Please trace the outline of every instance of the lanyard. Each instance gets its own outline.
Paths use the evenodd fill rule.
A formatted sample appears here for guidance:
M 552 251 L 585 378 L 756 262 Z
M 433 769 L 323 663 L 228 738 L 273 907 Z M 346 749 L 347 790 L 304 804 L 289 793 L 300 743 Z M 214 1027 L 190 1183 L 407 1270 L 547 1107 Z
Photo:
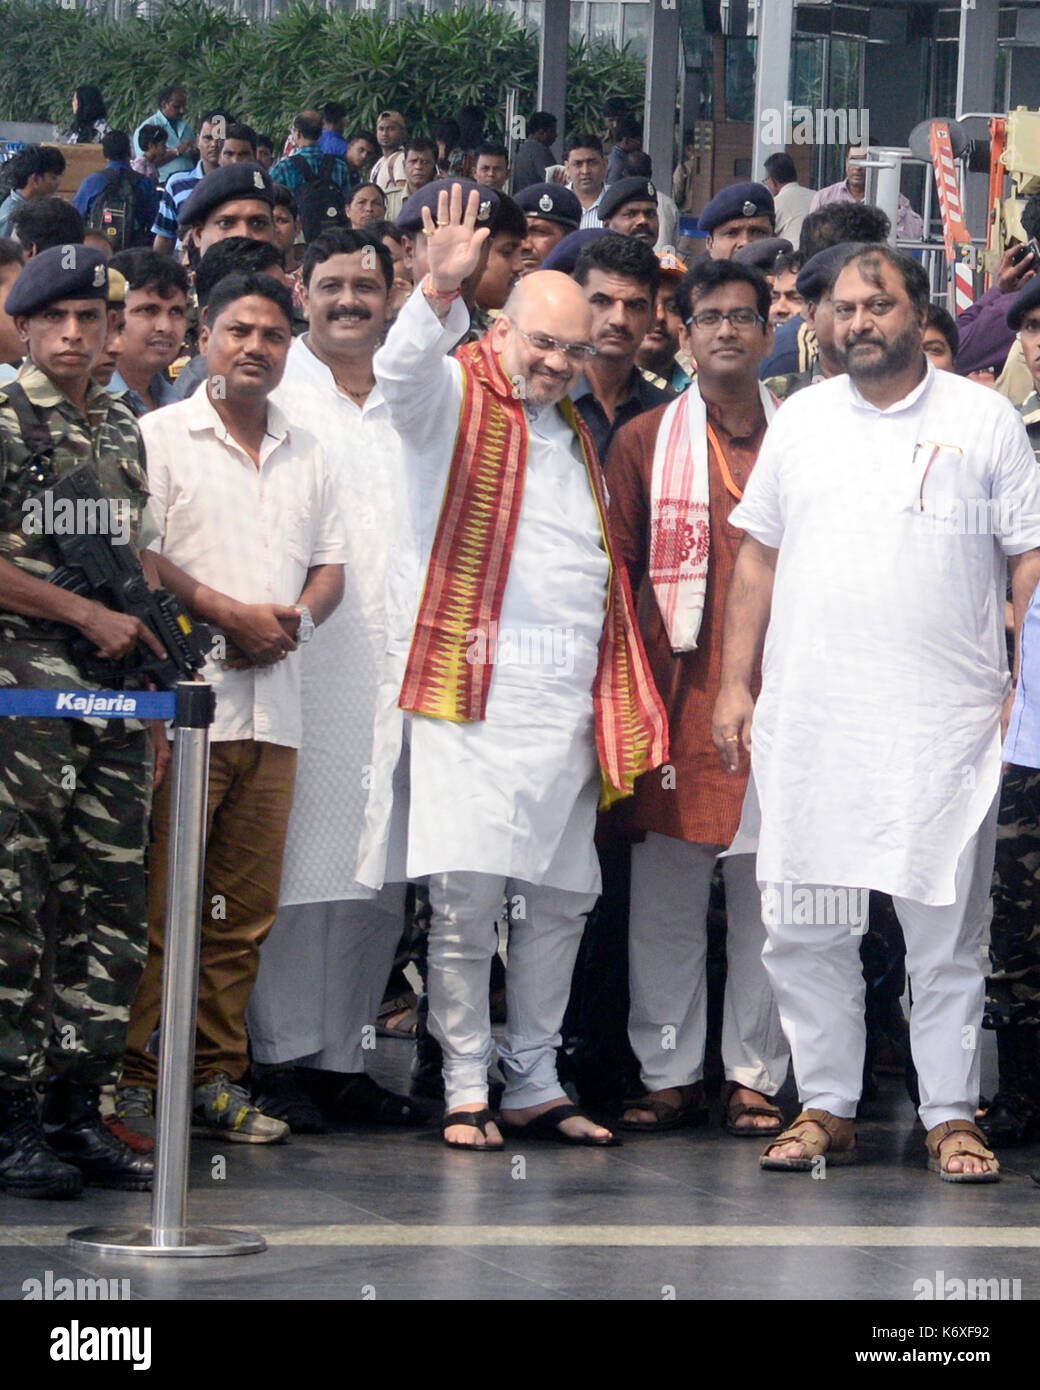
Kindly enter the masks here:
M 710 421 L 707 421 L 707 433 L 709 440 L 715 451 L 719 464 L 725 486 L 729 493 L 739 501 L 743 497 L 743 492 L 734 481 L 730 467 L 724 451 Z

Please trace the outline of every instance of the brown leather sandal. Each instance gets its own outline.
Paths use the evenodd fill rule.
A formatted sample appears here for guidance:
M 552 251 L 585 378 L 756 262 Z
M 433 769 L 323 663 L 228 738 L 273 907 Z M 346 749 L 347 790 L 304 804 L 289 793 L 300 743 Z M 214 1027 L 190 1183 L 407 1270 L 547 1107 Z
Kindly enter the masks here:
M 760 1159 L 760 1168 L 782 1171 L 810 1171 L 814 1168 L 816 1159 L 823 1157 L 827 1165 L 839 1166 L 853 1163 L 856 1157 L 854 1121 L 819 1109 L 809 1109 L 802 1112 L 785 1131 L 771 1139 Z M 772 1158 L 770 1153 L 779 1146 L 792 1141 L 805 1145 L 807 1152 L 803 1158 Z M 825 1138 L 813 1133 L 806 1128 L 811 1123 L 823 1130 Z
M 723 1125 L 727 1132 L 737 1137 L 764 1137 L 769 1139 L 779 1135 L 783 1127 L 783 1115 L 781 1110 L 760 1093 L 735 1081 L 727 1081 L 722 1090 L 721 1096 L 724 1108 Z M 771 1126 L 740 1125 L 738 1121 L 745 1115 L 768 1117 L 776 1122 Z M 733 1100 L 734 1093 L 740 1089 L 752 1091 L 761 1098 L 761 1104 L 750 1104 Z
M 685 1086 L 670 1088 L 678 1091 L 682 1098 L 680 1105 L 676 1106 L 658 1098 L 652 1098 L 649 1093 L 622 1102 L 622 1116 L 617 1126 L 625 1131 L 649 1133 L 669 1131 L 684 1127 L 694 1127 L 707 1124 L 709 1116 L 703 1081 L 699 1081 Z M 649 1111 L 655 1118 L 650 1121 L 625 1119 L 623 1115 L 632 1110 Z
M 1000 1181 L 999 1164 L 993 1153 L 985 1144 L 985 1137 L 976 1124 L 966 1120 L 950 1120 L 935 1126 L 927 1132 L 926 1141 L 929 1154 L 928 1167 L 930 1171 L 938 1173 L 942 1181 L 960 1183 L 988 1183 Z M 950 1171 L 948 1165 L 950 1158 L 972 1156 L 987 1160 L 993 1165 L 989 1171 L 980 1173 Z M 956 1135 L 955 1142 L 944 1149 L 946 1141 Z

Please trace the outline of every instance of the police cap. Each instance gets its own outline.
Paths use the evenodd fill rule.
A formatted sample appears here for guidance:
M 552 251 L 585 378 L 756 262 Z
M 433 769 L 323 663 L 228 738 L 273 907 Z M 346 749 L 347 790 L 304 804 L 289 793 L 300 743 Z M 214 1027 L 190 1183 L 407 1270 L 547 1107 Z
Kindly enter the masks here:
M 735 262 L 751 266 L 767 274 L 771 273 L 772 267 L 778 255 L 782 253 L 786 254 L 793 250 L 793 244 L 785 238 L 773 237 L 759 239 L 744 246 L 735 251 L 731 259 Z
M 599 228 L 586 228 L 571 232 L 552 248 L 539 268 L 543 270 L 556 270 L 569 275 L 573 273 L 579 255 L 588 243 L 602 236 L 611 235 L 605 227 Z
M 480 195 L 476 225 L 495 231 L 500 198 L 496 190 L 478 184 L 470 179 L 459 177 L 436 180 L 424 186 L 405 200 L 394 222 L 400 231 L 413 237 L 423 229 L 422 210 L 428 208 L 432 218 L 436 220 L 439 196 L 442 191 L 449 192 L 456 183 L 462 188 L 462 202 L 464 211 L 471 192 L 475 189 Z
M 768 216 L 772 220 L 775 214 L 773 197 L 765 186 L 756 182 L 739 182 L 723 190 L 710 200 L 698 217 L 698 229 L 709 234 L 719 225 L 736 219 Z
M 530 185 L 514 195 L 514 200 L 525 214 L 553 222 L 576 231 L 580 225 L 582 208 L 577 196 L 569 189 L 562 185 L 545 182 Z
M 1012 303 L 1006 317 L 1007 326 L 1016 331 L 1021 327 L 1022 320 L 1029 311 L 1040 304 L 1040 274 L 1031 278 L 1018 293 Z
M 52 303 L 68 299 L 94 299 L 107 300 L 109 289 L 107 262 L 100 251 L 77 242 L 48 248 L 30 260 L 21 271 L 6 298 L 5 309 L 10 316 L 30 316 Z
M 798 274 L 796 281 L 797 292 L 807 301 L 815 304 L 830 287 L 839 268 L 857 246 L 856 242 L 843 242 L 819 251 L 809 259 Z
M 236 162 L 219 168 L 204 176 L 194 187 L 179 211 L 178 226 L 182 232 L 191 227 L 203 224 L 214 210 L 224 203 L 240 199 L 254 199 L 263 201 L 273 208 L 274 194 L 272 181 L 260 165 L 250 162 Z
M 599 219 L 605 223 L 626 203 L 635 200 L 648 202 L 656 206 L 657 196 L 655 187 L 650 179 L 639 177 L 628 177 L 619 180 L 609 186 L 603 195 L 598 210 Z

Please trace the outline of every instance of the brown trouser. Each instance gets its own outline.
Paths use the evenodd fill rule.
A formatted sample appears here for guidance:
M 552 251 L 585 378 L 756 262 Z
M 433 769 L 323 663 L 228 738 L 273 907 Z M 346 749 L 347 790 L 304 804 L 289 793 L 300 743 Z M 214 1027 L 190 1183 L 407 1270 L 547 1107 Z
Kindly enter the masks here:
M 248 740 L 212 743 L 209 773 L 198 1014 L 194 1071 L 195 1084 L 202 1084 L 223 1071 L 235 1082 L 248 1068 L 245 1010 L 258 972 L 260 946 L 270 930 L 277 911 L 284 848 L 294 788 L 297 752 L 290 747 Z M 147 962 L 131 1012 L 122 1085 L 156 1085 L 158 1059 L 144 1050 L 160 1019 L 170 815 L 170 777 L 155 795 L 153 811 L 155 840 L 151 848 L 148 890 L 149 949 Z

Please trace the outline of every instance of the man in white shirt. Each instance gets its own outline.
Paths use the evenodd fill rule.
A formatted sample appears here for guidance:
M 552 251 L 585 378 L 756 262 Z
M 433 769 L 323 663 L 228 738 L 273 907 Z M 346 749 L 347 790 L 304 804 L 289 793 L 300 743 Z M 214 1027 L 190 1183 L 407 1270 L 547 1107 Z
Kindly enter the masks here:
M 591 133 L 580 133 L 569 138 L 566 143 L 565 172 L 567 183 L 577 196 L 582 207 L 581 229 L 601 227 L 599 208 L 605 189 L 606 162 L 599 137 Z
M 913 993 L 910 1033 L 931 1168 L 948 1182 L 994 1182 L 998 1166 L 973 1120 L 979 1092 L 978 1036 L 984 999 L 983 930 L 993 865 L 1002 711 L 1010 708 L 1003 624 L 1005 556 L 1010 561 L 1017 626 L 1040 573 L 1040 479 L 1021 420 L 1002 397 L 931 366 L 921 346 L 930 288 L 918 261 L 879 245 L 852 250 L 836 272 L 830 292 L 837 350 L 848 372 L 790 398 L 773 422 L 733 523 L 746 530 L 728 599 L 721 685 L 713 723 L 713 738 L 731 771 L 753 744 L 749 792 L 736 845 L 759 830 L 757 868 L 768 940 L 764 956 L 791 1048 L 803 1113 L 763 1154 L 762 1167 L 790 1170 L 851 1161 L 864 1055 L 864 987 L 859 954 L 870 889 L 890 893 L 903 929 Z M 754 705 L 748 683 L 765 637 L 762 693 Z
M 392 110 L 385 110 L 378 115 L 376 133 L 381 153 L 372 168 L 369 179 L 386 193 L 404 186 L 406 179 L 404 164 L 404 145 L 407 133 L 406 123 L 402 113 Z
M 240 1083 L 248 1067 L 245 1012 L 258 967 L 260 945 L 274 921 L 301 729 L 299 645 L 307 641 L 342 598 L 345 545 L 324 453 L 315 438 L 291 425 L 268 397 L 281 379 L 291 339 L 292 303 L 288 289 L 267 275 L 237 272 L 214 288 L 199 342 L 210 376 L 190 397 L 144 417 L 151 505 L 162 536 L 156 545 L 159 574 L 192 611 L 217 629 L 215 649 L 203 672 L 216 691 L 208 796 L 204 904 L 195 1064 L 195 1118 L 229 1140 L 262 1144 L 286 1137 L 287 1125 L 258 1113 Z M 169 815 L 168 792 L 157 799 L 149 887 L 149 957 L 131 1016 L 119 1111 L 130 1126 L 147 1111 L 156 1078 L 156 1059 L 146 1050 L 160 1007 Z
M 508 903 L 507 1037 L 499 1053 L 507 1080 L 502 1117 L 525 1136 L 579 1144 L 611 1144 L 612 1135 L 569 1106 L 556 1074 L 555 1053 L 578 942 L 600 883 L 593 839 L 597 802 L 631 790 L 631 776 L 664 754 L 664 717 L 633 622 L 627 583 L 612 566 L 602 480 L 593 444 L 565 395 L 589 353 L 590 313 L 579 288 L 559 273 L 535 272 L 520 283 L 486 337 L 446 356 L 469 322 L 459 291 L 481 262 L 488 231 L 477 224 L 483 190 L 472 190 L 464 213 L 460 186 L 422 209 L 428 273 L 399 314 L 374 367 L 403 443 L 409 500 L 388 584 L 388 659 L 373 761 L 372 791 L 357 877 L 373 885 L 428 874 L 432 913 L 428 955 L 429 1027 L 445 1051 L 445 1142 L 454 1147 L 501 1148 L 501 1136 L 487 1108 L 487 1068 L 492 1054 L 487 988 L 497 918 Z
M 303 654 L 303 730 L 276 922 L 261 951 L 260 970 L 247 1013 L 255 1076 L 253 1099 L 263 1113 L 287 1120 L 293 1130 L 321 1128 L 324 1113 L 334 1120 L 421 1123 L 422 1113 L 413 1103 L 378 1086 L 365 1072 L 364 1030 L 377 1016 L 403 922 L 405 884 L 392 881 L 376 894 L 353 877 L 367 796 L 380 665 L 386 641 L 386 574 L 391 545 L 405 506 L 401 446 L 371 364 L 386 327 L 394 264 L 386 247 L 369 232 L 338 228 L 320 235 L 308 248 L 302 267 L 303 301 L 310 331 L 293 342 L 282 382 L 272 397 L 294 422 L 301 421 L 322 443 L 345 532 L 347 555 L 345 599 Z
M 765 159 L 763 184 L 773 196 L 775 217 L 774 234 L 790 241 L 794 247 L 798 245 L 802 224 L 812 205 L 815 195 L 814 190 L 805 188 L 798 183 L 797 169 L 791 156 L 785 152 L 778 152 Z

